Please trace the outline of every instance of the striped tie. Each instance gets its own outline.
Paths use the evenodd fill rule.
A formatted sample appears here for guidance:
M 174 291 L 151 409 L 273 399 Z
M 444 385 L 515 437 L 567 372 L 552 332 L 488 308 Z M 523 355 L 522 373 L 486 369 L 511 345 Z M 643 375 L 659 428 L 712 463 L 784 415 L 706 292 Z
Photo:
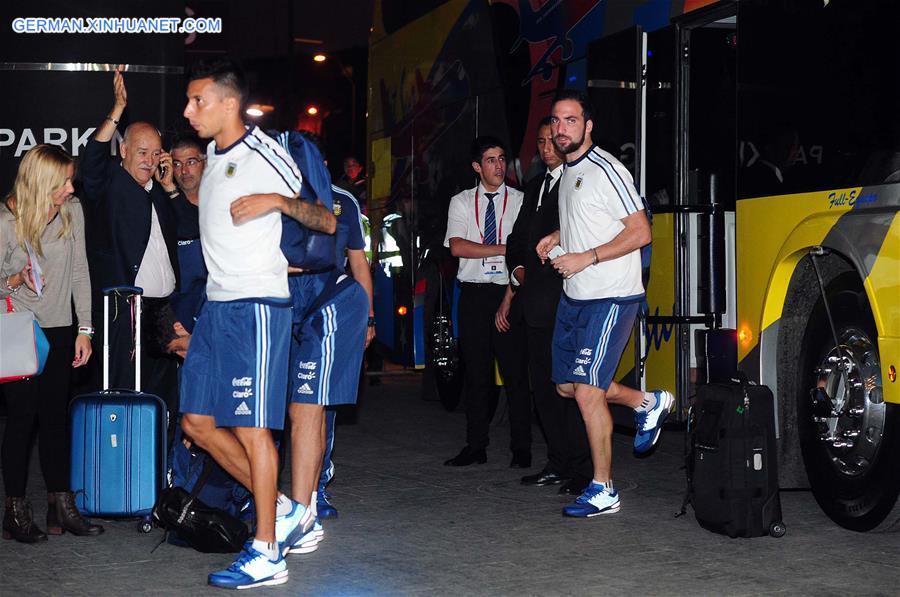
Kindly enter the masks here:
M 482 244 L 491 245 L 497 244 L 496 231 L 496 217 L 493 199 L 498 193 L 485 193 L 485 196 L 488 200 L 485 217 L 484 239 Z

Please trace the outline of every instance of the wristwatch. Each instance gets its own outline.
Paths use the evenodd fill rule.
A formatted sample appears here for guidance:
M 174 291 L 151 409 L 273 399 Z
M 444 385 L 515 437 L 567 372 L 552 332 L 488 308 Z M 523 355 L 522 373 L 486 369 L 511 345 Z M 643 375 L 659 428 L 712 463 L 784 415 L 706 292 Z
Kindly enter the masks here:
M 369 318 L 368 316 L 367 326 L 370 327 L 374 327 L 376 326 L 376 322 L 375 317 L 371 316 Z

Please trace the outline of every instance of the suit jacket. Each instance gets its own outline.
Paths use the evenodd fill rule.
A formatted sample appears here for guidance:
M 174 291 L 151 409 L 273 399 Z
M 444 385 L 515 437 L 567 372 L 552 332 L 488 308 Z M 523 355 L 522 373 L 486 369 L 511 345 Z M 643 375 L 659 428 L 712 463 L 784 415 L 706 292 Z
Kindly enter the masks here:
M 539 210 L 537 206 L 540 190 L 544 183 L 544 176 L 536 176 L 525 186 L 523 203 L 511 234 L 507 240 L 506 262 L 510 273 L 517 267 L 523 266 L 525 270 L 525 281 L 520 287 L 512 286 L 516 291 L 514 302 L 515 308 L 519 310 L 528 325 L 536 327 L 554 326 L 557 307 L 562 290 L 563 280 L 548 261 L 542 265 L 536 253 L 535 248 L 539 240 L 559 228 L 559 218 L 558 199 L 559 179 L 542 201 Z
M 149 240 L 151 225 L 151 204 L 155 207 L 171 264 L 174 270 L 177 289 L 179 277 L 177 250 L 177 223 L 172 201 L 156 181 L 149 193 L 114 159 L 109 156 L 109 144 L 96 141 L 92 137 L 85 147 L 81 162 L 81 170 L 84 188 L 82 200 L 85 209 L 87 250 L 92 284 L 95 292 L 107 286 L 133 285 Z

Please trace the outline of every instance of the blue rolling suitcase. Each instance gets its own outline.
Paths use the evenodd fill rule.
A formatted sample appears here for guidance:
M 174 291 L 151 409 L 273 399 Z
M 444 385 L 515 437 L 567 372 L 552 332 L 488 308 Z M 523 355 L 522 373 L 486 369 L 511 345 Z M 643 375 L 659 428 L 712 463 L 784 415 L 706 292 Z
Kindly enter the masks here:
M 87 515 L 105 517 L 141 517 L 140 530 L 148 533 L 151 529 L 151 513 L 165 479 L 166 458 L 165 454 L 167 409 L 164 401 L 157 396 L 140 392 L 140 357 L 141 353 L 140 306 L 141 289 L 133 287 L 104 288 L 103 391 L 75 396 L 70 405 L 71 427 L 71 488 L 76 494 L 76 506 Z M 135 390 L 109 389 L 109 293 L 133 294 L 135 305 Z

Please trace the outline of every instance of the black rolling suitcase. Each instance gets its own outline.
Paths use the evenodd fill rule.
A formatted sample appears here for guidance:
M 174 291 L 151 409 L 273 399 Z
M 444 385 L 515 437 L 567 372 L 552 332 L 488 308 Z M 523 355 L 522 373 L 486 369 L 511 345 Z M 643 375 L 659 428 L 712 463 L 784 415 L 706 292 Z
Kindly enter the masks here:
M 732 383 L 712 383 L 698 387 L 697 400 L 692 409 L 687 459 L 688 491 L 685 503 L 691 503 L 697 520 L 703 528 L 732 537 L 781 536 L 785 533 L 780 502 L 778 481 L 773 394 L 767 387 L 749 384 L 745 380 Z

